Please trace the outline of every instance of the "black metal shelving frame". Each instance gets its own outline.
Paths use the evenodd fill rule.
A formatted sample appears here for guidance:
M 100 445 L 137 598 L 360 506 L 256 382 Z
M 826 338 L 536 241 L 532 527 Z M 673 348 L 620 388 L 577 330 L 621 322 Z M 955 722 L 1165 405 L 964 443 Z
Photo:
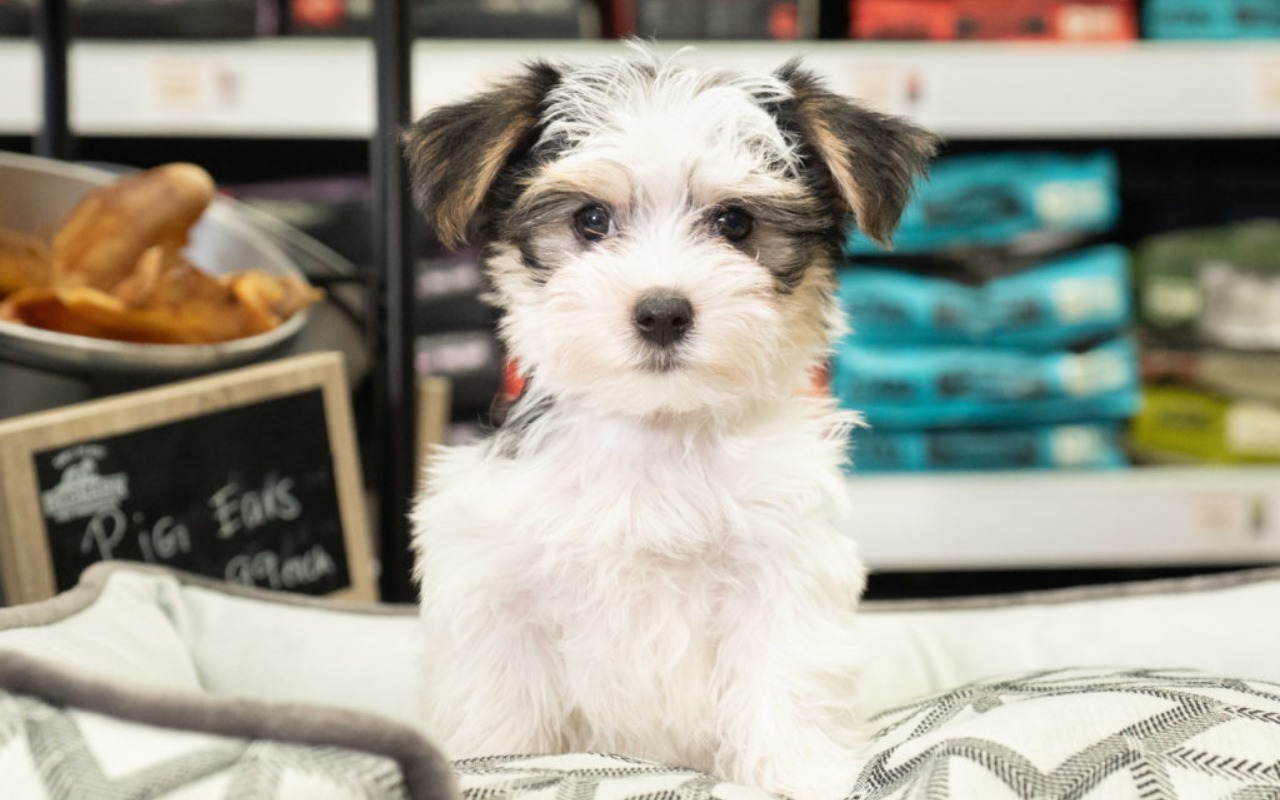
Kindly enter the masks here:
M 416 480 L 416 378 L 413 347 L 414 292 L 407 165 L 402 156 L 400 136 L 409 121 L 411 90 L 411 13 L 409 0 L 375 0 L 373 25 L 377 108 L 371 156 L 375 282 L 370 295 L 373 306 L 370 329 L 379 340 L 371 343 L 375 366 L 373 478 L 378 489 L 381 569 L 380 584 L 383 600 L 402 602 L 412 598 L 409 511 Z
M 369 286 L 368 342 L 373 358 L 372 444 L 367 469 L 379 499 L 377 519 L 381 598 L 386 601 L 403 602 L 413 599 L 408 515 L 416 480 L 416 379 L 413 360 L 413 296 L 408 173 L 401 154 L 400 133 L 409 122 L 411 89 L 411 33 L 409 0 L 375 0 L 372 35 L 376 62 L 376 128 L 370 144 L 370 169 L 373 189 L 372 224 L 374 247 L 374 273 Z M 36 8 L 35 29 L 42 60 L 42 124 L 34 142 L 34 151 L 43 157 L 66 160 L 75 158 L 75 141 L 69 122 L 69 87 L 68 55 L 70 35 L 68 0 L 43 0 Z

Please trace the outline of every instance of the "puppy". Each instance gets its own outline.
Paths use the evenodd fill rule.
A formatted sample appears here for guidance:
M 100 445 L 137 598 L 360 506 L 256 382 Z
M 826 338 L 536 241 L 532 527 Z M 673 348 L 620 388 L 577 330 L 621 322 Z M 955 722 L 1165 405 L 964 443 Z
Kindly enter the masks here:
M 839 98 L 793 61 L 771 76 L 697 70 L 642 53 L 606 63 L 569 67 L 538 63 L 484 95 L 432 112 L 405 135 L 417 196 L 443 241 L 482 244 L 492 301 L 501 312 L 500 334 L 526 380 L 525 389 L 491 439 L 440 453 L 413 513 L 423 641 L 426 726 L 451 756 L 604 751 L 686 765 L 802 800 L 835 800 L 852 789 L 866 741 L 855 700 L 855 611 L 865 570 L 844 528 L 846 435 L 854 419 L 808 389 L 843 327 L 833 269 L 852 218 L 871 239 L 887 242 L 936 141 L 918 127 Z

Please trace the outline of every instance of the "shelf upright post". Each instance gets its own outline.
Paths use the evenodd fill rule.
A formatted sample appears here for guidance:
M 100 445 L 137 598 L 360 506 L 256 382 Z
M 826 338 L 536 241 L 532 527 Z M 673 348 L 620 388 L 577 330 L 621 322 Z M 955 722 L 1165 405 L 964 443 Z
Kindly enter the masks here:
M 36 154 L 48 158 L 67 160 L 73 157 L 73 142 L 70 132 L 68 111 L 69 83 L 68 63 L 69 17 L 69 0 L 42 0 L 35 9 L 35 30 L 40 47 L 42 64 L 42 125 L 35 139 L 34 150 Z
M 409 512 L 415 486 L 416 454 L 416 383 L 413 347 L 414 337 L 413 320 L 414 298 L 408 175 L 399 138 L 410 120 L 411 0 L 375 0 L 372 31 L 375 55 L 376 97 L 376 125 L 371 147 L 373 261 L 371 322 L 374 341 L 373 474 L 379 498 L 380 589 L 383 601 L 402 602 L 412 600 Z

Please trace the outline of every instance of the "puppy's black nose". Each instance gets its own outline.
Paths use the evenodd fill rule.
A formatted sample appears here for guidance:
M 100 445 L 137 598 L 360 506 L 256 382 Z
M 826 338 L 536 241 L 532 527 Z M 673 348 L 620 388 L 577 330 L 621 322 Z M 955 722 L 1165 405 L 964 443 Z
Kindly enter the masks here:
M 669 293 L 654 293 L 641 298 L 635 306 L 633 314 L 633 323 L 644 339 L 664 347 L 673 345 L 685 336 L 693 324 L 693 309 L 688 299 L 679 294 Z

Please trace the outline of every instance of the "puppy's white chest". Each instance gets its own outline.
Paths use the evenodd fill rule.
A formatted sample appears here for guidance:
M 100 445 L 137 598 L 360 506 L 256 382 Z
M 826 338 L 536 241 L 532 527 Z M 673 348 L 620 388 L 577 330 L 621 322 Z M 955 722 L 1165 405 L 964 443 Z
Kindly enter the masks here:
M 576 508 L 532 544 L 540 569 L 527 573 L 533 582 L 526 586 L 551 647 L 559 657 L 574 715 L 567 731 L 573 748 L 649 754 L 653 758 L 710 765 L 712 757 L 716 654 L 742 570 L 742 522 L 750 515 L 730 489 L 734 478 L 723 473 L 719 458 L 701 453 L 677 463 L 663 463 L 661 457 L 638 469 L 619 463 L 578 477 Z
M 723 646 L 755 612 L 762 592 L 808 591 L 815 562 L 848 580 L 850 610 L 861 573 L 851 542 L 832 524 L 842 496 L 839 443 L 824 434 L 833 422 L 796 411 L 733 436 L 702 437 L 602 419 L 581 426 L 544 421 L 550 430 L 532 432 L 537 444 L 511 457 L 480 446 L 451 452 L 436 475 L 434 491 L 418 509 L 420 568 L 424 583 L 424 617 L 430 625 L 450 625 L 447 605 L 461 600 L 501 626 L 523 664 L 533 658 L 563 702 L 566 716 L 557 734 L 564 749 L 621 752 L 710 769 L 715 759 L 716 720 L 723 715 L 726 664 L 741 664 L 741 652 L 725 660 Z

